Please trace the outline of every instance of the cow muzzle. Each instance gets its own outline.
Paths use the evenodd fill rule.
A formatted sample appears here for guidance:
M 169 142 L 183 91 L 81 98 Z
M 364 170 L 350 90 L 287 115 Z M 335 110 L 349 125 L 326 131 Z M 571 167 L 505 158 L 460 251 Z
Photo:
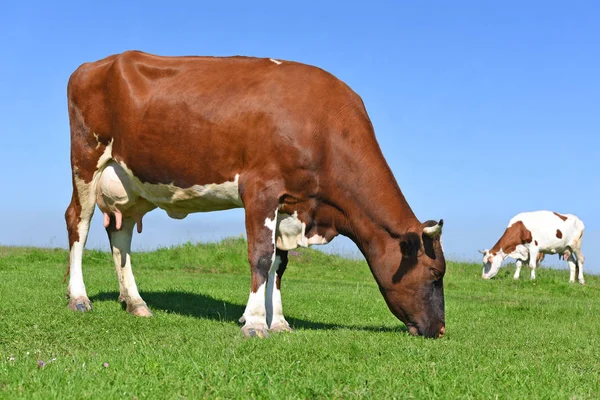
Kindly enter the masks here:
M 445 336 L 446 331 L 444 322 L 436 329 L 430 329 L 423 331 L 416 325 L 408 325 L 408 330 L 411 335 L 415 336 L 419 336 L 419 335 L 423 336 L 427 338 L 441 338 Z

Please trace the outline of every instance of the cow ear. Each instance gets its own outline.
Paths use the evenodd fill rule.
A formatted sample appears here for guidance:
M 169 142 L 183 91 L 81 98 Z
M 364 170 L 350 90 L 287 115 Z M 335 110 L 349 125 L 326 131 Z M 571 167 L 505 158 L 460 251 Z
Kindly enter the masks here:
M 401 235 L 400 240 L 400 247 L 403 258 L 408 258 L 416 256 L 421 246 L 421 242 L 418 233 L 410 232 L 405 234 Z

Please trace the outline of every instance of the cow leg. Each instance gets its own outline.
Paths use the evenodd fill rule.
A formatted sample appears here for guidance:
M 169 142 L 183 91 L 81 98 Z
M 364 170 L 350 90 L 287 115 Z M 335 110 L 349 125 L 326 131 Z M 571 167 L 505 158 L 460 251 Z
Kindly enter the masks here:
M 69 257 L 69 265 L 65 274 L 65 278 L 69 274 L 69 282 L 67 292 L 67 296 L 69 300 L 68 306 L 71 310 L 84 312 L 92 309 L 91 303 L 87 295 L 82 272 L 82 262 L 83 250 L 86 243 L 89 230 L 90 222 L 93 216 L 95 205 L 95 200 L 93 186 L 92 182 L 86 184 L 75 175 L 73 178 L 73 190 L 72 199 L 65 213 L 66 224 L 68 233 L 70 254 Z
M 585 283 L 583 272 L 584 262 L 585 259 L 583 253 L 582 253 L 580 248 L 573 248 L 573 253 L 575 253 L 576 261 L 577 265 L 576 266 L 578 269 L 578 280 L 581 285 L 585 284 Z
M 575 282 L 576 270 L 576 262 L 575 258 L 572 253 L 568 256 L 567 260 L 570 270 L 570 277 L 569 281 L 570 283 L 574 283 Z
M 292 329 L 285 319 L 283 314 L 280 287 L 282 276 L 287 266 L 288 260 L 288 252 L 277 249 L 275 260 L 271 268 L 267 282 L 266 297 L 266 317 L 270 332 L 292 331 Z
M 112 216 L 109 226 L 106 228 L 110 243 L 117 276 L 119 281 L 120 291 L 119 300 L 126 303 L 126 311 L 134 315 L 147 317 L 152 316 L 152 314 L 138 292 L 131 266 L 131 244 L 133 233 L 133 229 L 136 222 L 133 218 L 129 217 L 123 218 L 121 225 L 121 229 L 117 231 L 115 217 Z
M 516 263 L 516 270 L 513 277 L 516 281 L 517 280 L 519 279 L 522 265 L 522 261 L 521 260 L 517 260 Z
M 545 258 L 545 254 L 540 252 L 539 254 L 538 252 L 537 259 L 537 266 L 541 265 L 541 263 L 544 259 Z
M 528 251 L 530 251 L 529 264 L 531 271 L 531 275 L 530 279 L 535 281 L 536 277 L 535 270 L 537 265 L 537 261 L 539 253 L 539 251 L 537 248 L 533 248 Z
M 248 258 L 251 270 L 251 290 L 245 311 L 240 321 L 245 323 L 241 330 L 245 337 L 255 336 L 262 337 L 268 337 L 268 327 L 266 318 L 265 293 L 269 273 L 275 261 L 275 237 L 278 209 L 278 195 L 270 195 L 264 187 L 259 187 L 261 180 L 241 186 L 240 190 L 245 208 L 246 224 L 248 243 Z

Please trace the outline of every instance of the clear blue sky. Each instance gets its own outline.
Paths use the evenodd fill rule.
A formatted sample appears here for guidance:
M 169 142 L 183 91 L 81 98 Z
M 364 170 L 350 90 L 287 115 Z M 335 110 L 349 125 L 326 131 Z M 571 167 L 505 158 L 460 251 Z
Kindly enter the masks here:
M 66 86 L 69 75 L 82 63 L 133 48 L 163 55 L 251 55 L 293 60 L 321 66 L 349 84 L 364 100 L 385 155 L 407 199 L 421 220 L 445 218 L 444 244 L 447 253 L 461 259 L 479 259 L 477 248 L 492 247 L 511 217 L 521 211 L 541 209 L 577 214 L 587 226 L 583 250 L 587 257 L 586 269 L 600 274 L 600 257 L 592 252 L 600 243 L 599 171 L 600 151 L 600 3 L 593 1 L 483 1 L 295 2 L 167 2 L 159 1 L 45 2 L 24 0 L 3 3 L 0 19 L 1 60 L 0 65 L 1 148 L 0 245 L 67 246 L 63 214 L 71 194 Z M 183 221 L 170 220 L 162 211 L 155 211 L 145 218 L 144 232 L 133 239 L 138 250 L 190 240 L 212 240 L 244 232 L 242 210 L 228 212 L 196 214 Z M 109 248 L 99 213 L 95 215 L 88 246 Z M 354 246 L 338 237 L 329 248 L 356 253 Z

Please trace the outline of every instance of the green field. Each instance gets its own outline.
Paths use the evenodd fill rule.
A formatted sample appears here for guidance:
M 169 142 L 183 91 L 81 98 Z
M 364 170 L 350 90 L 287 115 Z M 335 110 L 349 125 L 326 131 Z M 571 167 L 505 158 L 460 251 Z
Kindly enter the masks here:
M 217 244 L 183 246 L 132 255 L 139 290 L 155 315 L 148 319 L 130 317 L 118 302 L 118 285 L 110 255 L 99 251 L 87 251 L 84 258 L 84 277 L 95 310 L 89 313 L 75 313 L 67 309 L 66 284 L 61 284 L 68 256 L 66 251 L 0 247 L 0 398 L 139 398 L 403 398 L 491 398 L 558 399 L 600 398 L 600 276 L 586 275 L 586 286 L 568 283 L 568 270 L 539 269 L 537 281 L 511 279 L 514 268 L 503 268 L 493 281 L 481 280 L 481 266 L 449 262 L 445 282 L 447 335 L 440 341 L 412 337 L 388 310 L 365 263 L 305 249 L 292 253 L 282 287 L 284 313 L 296 332 L 273 335 L 268 339 L 243 339 L 237 321 L 243 311 L 248 294 L 250 278 L 244 239 L 230 239 Z

